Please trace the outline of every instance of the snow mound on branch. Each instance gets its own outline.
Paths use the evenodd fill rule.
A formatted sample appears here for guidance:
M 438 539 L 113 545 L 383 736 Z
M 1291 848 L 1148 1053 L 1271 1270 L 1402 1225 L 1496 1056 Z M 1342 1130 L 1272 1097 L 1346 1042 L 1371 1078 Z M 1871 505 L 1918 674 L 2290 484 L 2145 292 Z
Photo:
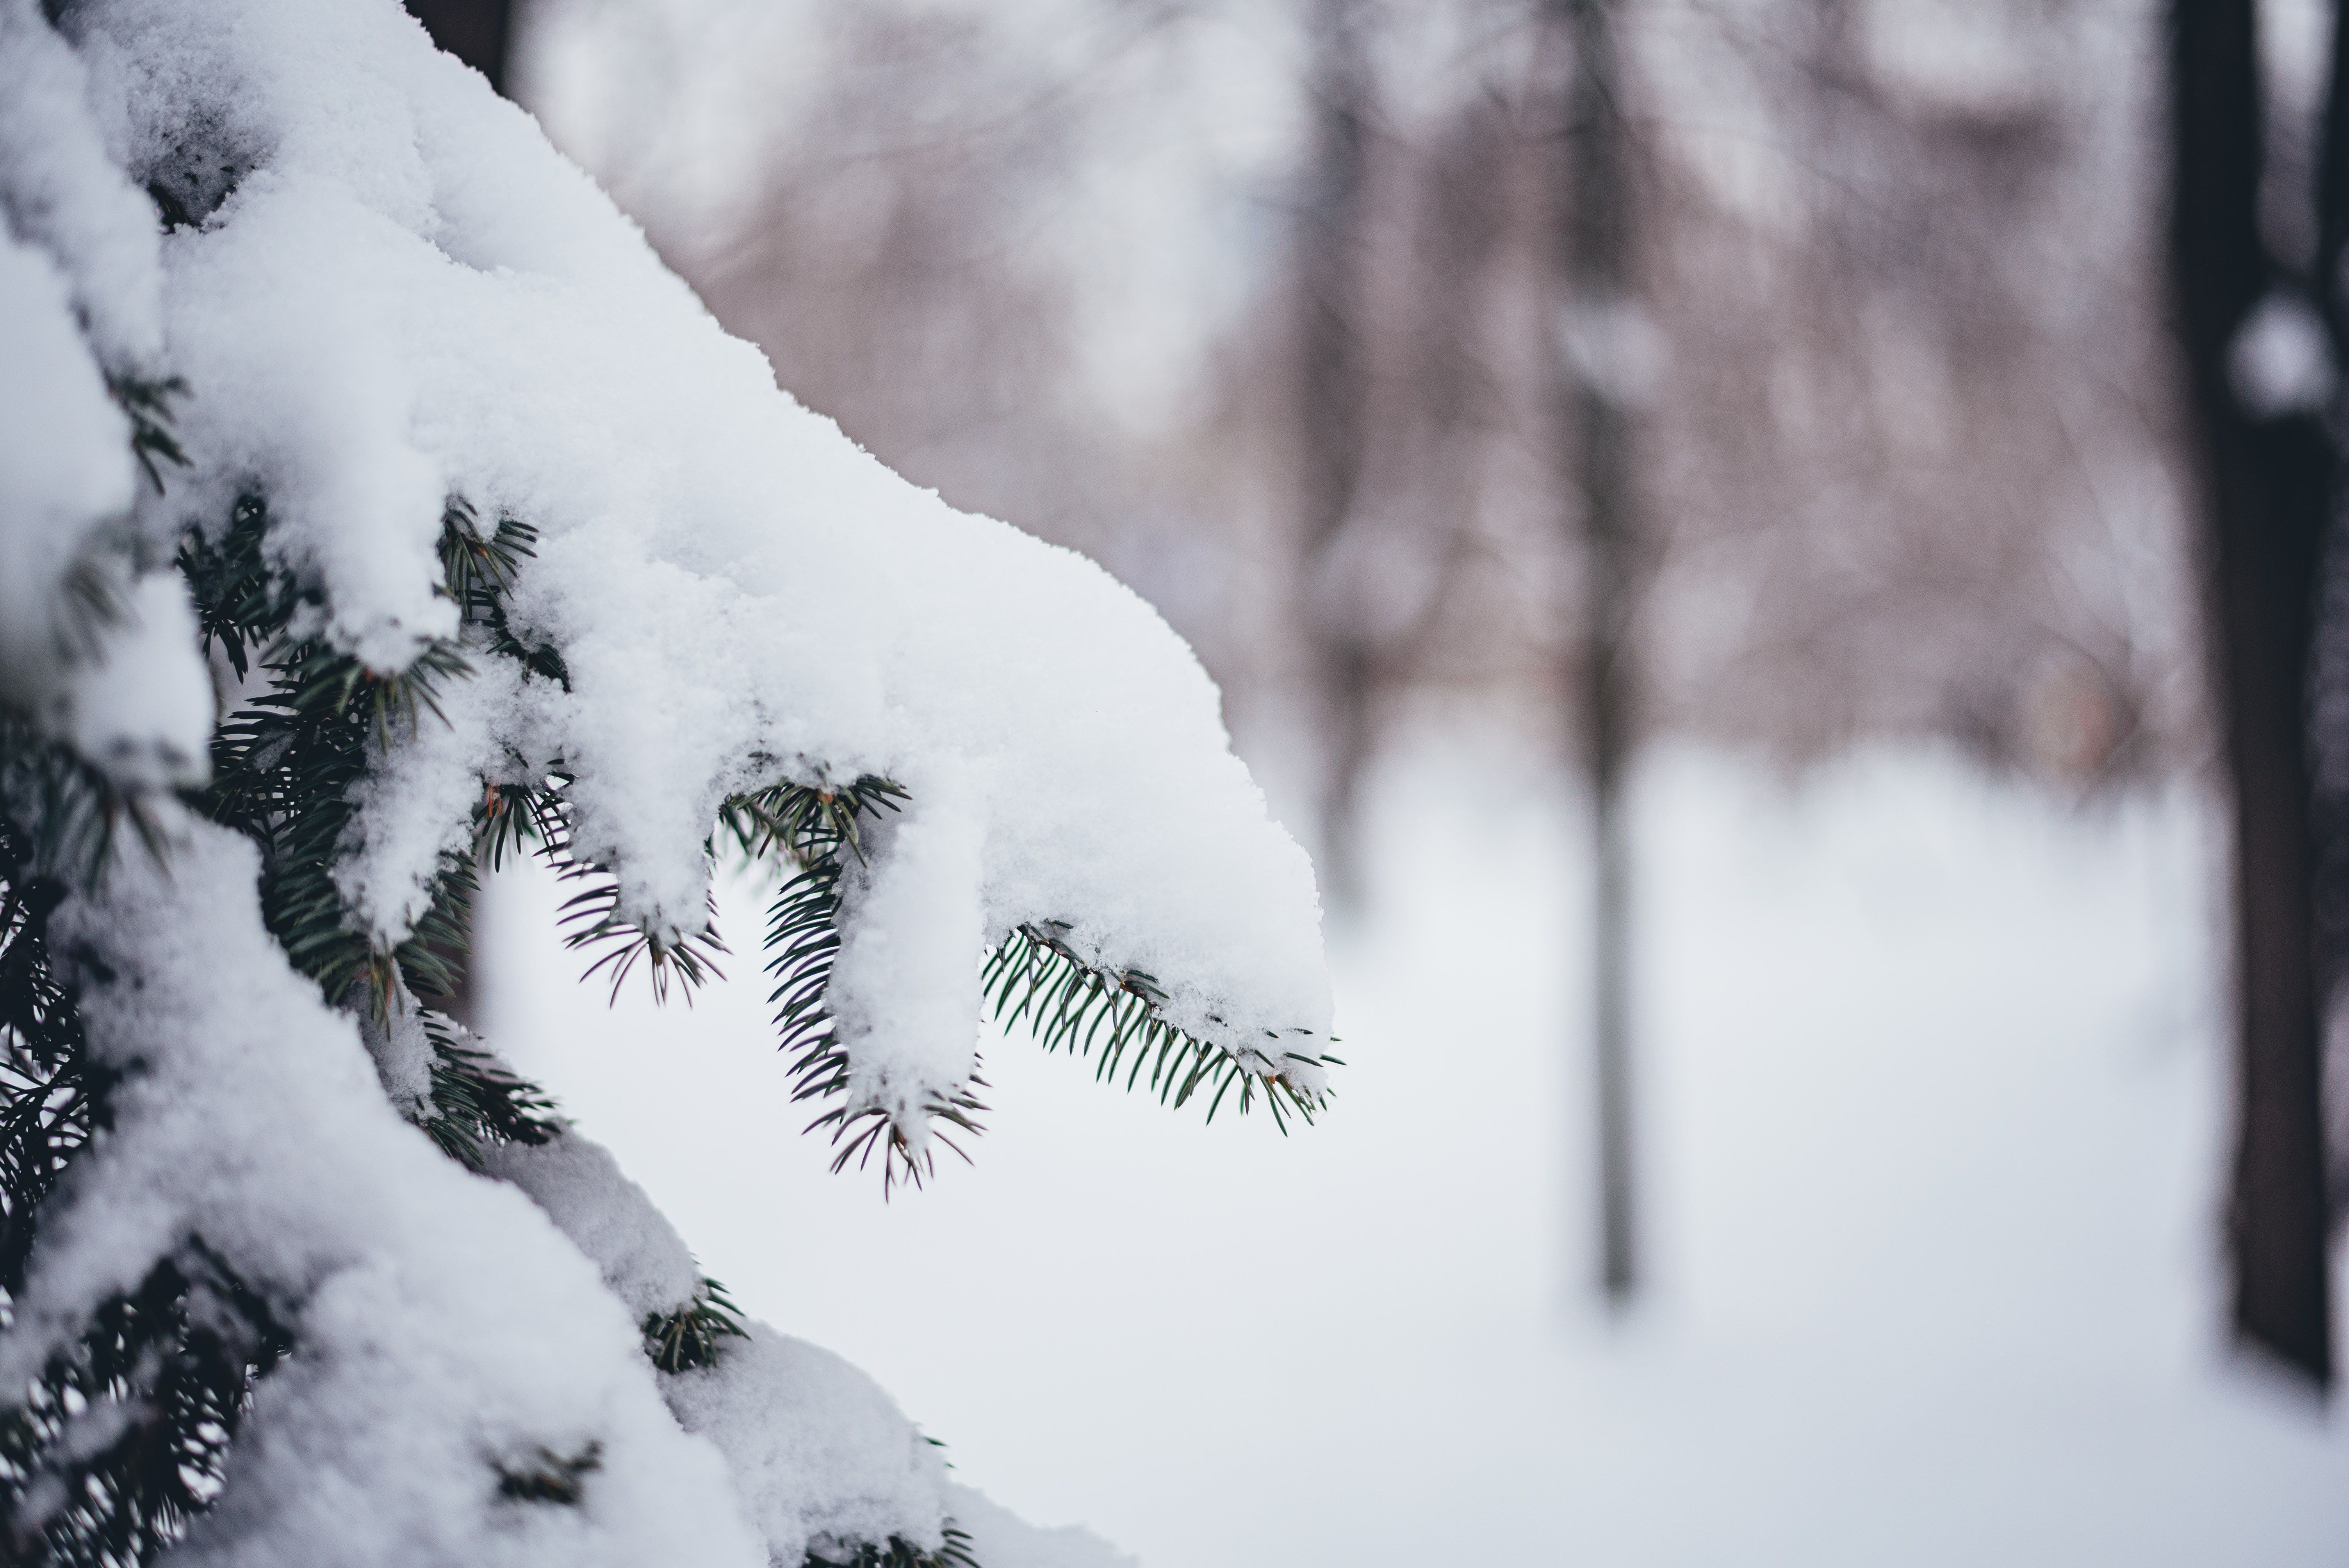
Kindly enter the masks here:
M 18 1388 L 108 1295 L 134 1286 L 153 1260 L 196 1238 L 298 1325 L 297 1354 L 257 1387 L 251 1425 L 232 1453 L 224 1492 L 172 1560 L 192 1563 L 416 1564 L 764 1564 L 712 1449 L 679 1432 L 659 1397 L 635 1322 L 599 1284 L 595 1270 L 519 1191 L 465 1173 L 393 1113 L 350 1018 L 334 1012 L 289 968 L 260 923 L 253 895 L 258 855 L 243 839 L 197 822 L 161 869 L 140 854 L 122 859 L 100 896 L 71 899 L 56 916 L 61 949 L 83 943 L 113 976 L 86 981 L 82 1005 L 92 1057 L 131 1074 L 114 1094 L 114 1130 L 78 1158 L 52 1212 L 10 1335 L 0 1346 L 0 1379 Z M 588 1450 L 600 1455 L 575 1508 L 501 1498 L 497 1467 Z
M 181 415 L 195 470 L 176 489 L 190 521 L 216 530 L 240 490 L 265 493 L 274 521 L 267 549 L 324 590 L 324 603 L 296 624 L 390 672 L 457 626 L 433 552 L 450 497 L 541 531 L 511 606 L 518 631 L 559 648 L 571 681 L 475 680 L 450 713 L 457 732 L 418 743 L 397 788 L 369 792 L 339 884 L 380 940 L 403 934 L 487 768 L 528 779 L 558 763 L 574 778 L 576 850 L 616 871 L 626 914 L 660 934 L 700 926 L 709 871 L 702 846 L 721 800 L 752 786 L 887 776 L 911 789 L 907 844 L 955 845 L 953 879 L 988 942 L 1027 922 L 1067 922 L 1071 946 L 1095 961 L 1154 975 L 1184 1028 L 1246 1052 L 1279 1029 L 1326 1031 L 1330 1008 L 1311 869 L 1229 749 L 1213 684 L 1161 618 L 1094 565 L 909 485 L 777 388 L 763 356 L 726 335 L 601 192 L 388 0 L 92 0 L 71 15 L 134 177 L 189 183 L 191 216 L 161 247 L 169 358 L 191 388 Z M 891 1100 L 953 1092 L 969 1075 L 971 1031 L 936 1022 L 978 1011 L 969 942 L 879 891 L 895 873 L 880 867 L 833 997 Z M 1282 1063 L 1310 1090 L 1319 1069 Z
M 922 1438 L 873 1380 L 836 1356 L 753 1322 L 747 1340 L 729 1340 L 715 1365 L 661 1378 L 671 1408 L 685 1430 L 710 1439 L 726 1456 L 745 1508 L 775 1563 L 799 1563 L 812 1552 L 825 1559 L 846 1559 L 856 1542 L 883 1542 L 894 1535 L 927 1550 L 943 1543 L 944 1465 L 937 1447 Z M 986 1568 L 1017 1568 L 990 1562 Z
M 496 1145 L 482 1151 L 486 1173 L 511 1182 L 530 1195 L 569 1239 L 598 1266 L 607 1287 L 638 1317 L 672 1312 L 691 1303 L 702 1279 L 690 1250 L 638 1185 L 626 1178 L 606 1149 L 576 1134 L 565 1134 L 541 1145 Z
M 213 711 L 210 686 L 195 650 L 186 590 L 172 573 L 140 576 L 143 558 L 170 558 L 169 541 L 139 520 L 140 486 L 128 419 L 109 393 L 108 376 L 152 379 L 162 342 L 160 281 L 153 210 L 107 154 L 83 63 L 26 0 L 0 0 L 0 701 L 128 786 L 200 783 Z
M 1045 1528 L 1030 1525 L 974 1489 L 948 1481 L 946 1490 L 947 1511 L 971 1539 L 972 1555 L 987 1568 L 1139 1568 L 1139 1561 L 1081 1525 Z

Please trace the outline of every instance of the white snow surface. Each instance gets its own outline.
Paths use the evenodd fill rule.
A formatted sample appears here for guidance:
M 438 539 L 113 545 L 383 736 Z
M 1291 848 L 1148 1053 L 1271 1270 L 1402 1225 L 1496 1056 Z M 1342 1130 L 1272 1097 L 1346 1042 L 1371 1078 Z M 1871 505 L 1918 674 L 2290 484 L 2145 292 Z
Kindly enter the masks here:
M 174 574 L 152 573 L 170 557 L 168 542 L 142 525 L 129 421 L 107 391 L 108 373 L 154 379 L 162 336 L 153 211 L 106 150 L 82 61 L 41 18 L 33 0 L 0 0 L 0 701 L 130 786 L 201 782 L 212 716 L 212 692 L 194 646 L 184 590 Z
M 559 760 L 574 780 L 577 850 L 618 873 L 626 914 L 666 934 L 700 925 L 709 878 L 702 845 L 721 800 L 749 786 L 889 776 L 913 791 L 903 843 L 924 869 L 876 869 L 835 995 L 871 1103 L 914 1106 L 957 1088 L 970 1069 L 971 922 L 990 941 L 1024 921 L 1068 921 L 1080 952 L 1160 977 L 1175 1023 L 1247 1055 L 1276 1030 L 1327 1031 L 1330 1006 L 1311 869 L 1229 749 L 1212 683 L 1156 614 L 1091 563 L 911 487 L 781 391 L 759 351 L 725 335 L 626 219 L 514 108 L 444 56 L 391 0 L 96 0 L 72 13 L 107 137 L 133 170 L 220 203 L 161 244 L 167 362 L 190 386 L 179 423 L 195 466 L 173 484 L 179 516 L 216 528 L 242 490 L 266 494 L 273 554 L 325 589 L 325 606 L 295 623 L 388 672 L 456 628 L 433 550 L 450 497 L 542 531 L 512 604 L 517 629 L 560 648 L 572 687 L 483 672 L 365 794 L 340 883 L 367 930 L 395 942 L 419 913 L 439 852 L 459 841 L 482 772 L 533 778 Z M 953 882 L 951 933 L 926 897 Z M 1280 1063 L 1309 1091 L 1322 1087 L 1317 1068 Z
M 1044 1529 L 1030 1524 L 973 1488 L 949 1482 L 946 1490 L 947 1511 L 971 1538 L 972 1555 L 989 1568 L 1006 1564 L 1022 1568 L 1137 1568 L 1138 1559 L 1121 1552 L 1090 1530 L 1075 1525 Z
M 884 1541 L 894 1535 L 931 1550 L 942 1542 L 944 1466 L 938 1449 L 917 1433 L 872 1379 L 838 1357 L 753 1323 L 748 1342 L 732 1341 L 715 1365 L 662 1378 L 671 1408 L 686 1430 L 710 1439 L 726 1455 L 744 1504 L 773 1563 L 799 1565 L 812 1550 L 825 1559 L 853 1556 L 854 1542 Z M 1012 1558 L 987 1563 L 985 1568 L 1025 1568 Z M 853 1490 L 841 1487 L 843 1477 L 856 1478 Z
M 626 1177 L 607 1150 L 585 1138 L 569 1133 L 540 1145 L 505 1144 L 484 1150 L 487 1173 L 515 1184 L 533 1198 L 567 1237 L 600 1268 L 606 1286 L 637 1317 L 669 1313 L 691 1303 L 702 1280 L 689 1249 L 639 1187 Z

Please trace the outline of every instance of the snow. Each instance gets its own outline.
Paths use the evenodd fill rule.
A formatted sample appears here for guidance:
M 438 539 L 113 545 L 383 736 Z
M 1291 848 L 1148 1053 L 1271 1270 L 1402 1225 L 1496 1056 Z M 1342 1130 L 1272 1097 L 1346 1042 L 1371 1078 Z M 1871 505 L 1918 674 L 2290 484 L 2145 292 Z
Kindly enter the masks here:
M 885 1109 L 899 1125 L 927 1129 L 918 1097 L 926 1084 L 967 1082 L 975 1068 L 980 995 L 978 976 L 985 944 L 982 926 L 980 837 L 969 818 L 938 810 L 936 790 L 910 816 L 885 815 L 866 847 L 873 862 L 851 861 L 843 877 L 845 932 L 827 990 L 827 1004 L 838 1020 L 838 1037 L 851 1056 L 852 1102 Z M 958 973 L 971 982 L 961 991 L 925 983 L 924 975 Z
M 13 1331 L 0 1349 L 0 1377 L 18 1386 L 108 1293 L 129 1287 L 183 1237 L 198 1236 L 299 1326 L 301 1352 L 258 1387 L 251 1426 L 232 1453 L 225 1492 L 179 1554 L 190 1563 L 637 1563 L 658 1561 L 761 1564 L 716 1451 L 679 1431 L 661 1401 L 633 1318 L 520 1191 L 469 1175 L 393 1113 L 349 1018 L 332 1011 L 283 963 L 252 898 L 258 856 L 243 840 L 202 823 L 187 825 L 166 869 L 126 856 L 101 895 L 70 900 L 56 919 L 60 949 L 92 954 L 82 1006 L 93 1056 L 133 1074 L 115 1095 L 115 1130 L 77 1161 L 49 1212 Z M 603 1458 L 576 1510 L 502 1501 L 491 1460 L 577 1453 L 594 1442 Z
M 16 239 L 57 257 L 68 275 L 76 312 L 87 323 L 101 358 L 117 369 L 151 369 L 162 346 L 156 226 L 150 203 L 126 175 L 91 110 L 88 75 L 82 60 L 41 18 L 36 0 L 5 0 L 0 6 L 0 201 Z
M 1486 1561 L 1843 1565 L 2338 1563 L 2349 1548 L 2349 1434 L 2226 1349 L 2217 1228 L 2227 1146 L 2220 810 L 2187 784 L 2085 809 L 1989 781 L 1938 753 L 1864 754 L 1790 784 L 1708 754 L 1653 755 L 1635 778 L 1642 1178 L 1651 1293 L 1621 1322 L 1596 1306 L 1578 824 L 1568 782 L 1519 742 L 1446 727 L 1385 769 L 1368 791 L 1371 915 L 1336 952 L 1346 1093 L 1316 1128 L 1284 1140 L 1268 1124 L 1189 1125 L 1017 1038 L 984 1047 L 998 1114 L 972 1167 L 893 1199 L 828 1173 L 821 1150 L 768 1134 L 782 1079 L 751 985 L 719 988 L 659 1026 L 691 1085 L 647 1089 L 641 1075 L 652 1009 L 632 998 L 610 1014 L 547 933 L 547 891 L 524 879 L 492 887 L 491 1020 L 506 1048 L 626 1161 L 746 1306 L 865 1366 L 949 1449 L 956 1477 L 1040 1522 L 1081 1520 L 1154 1568 Z
M 2308 303 L 2294 294 L 2271 293 L 2262 299 L 2238 330 L 2229 350 L 2230 373 L 2237 396 L 2251 414 L 2264 418 L 2321 410 L 2334 390 L 2332 357 L 2323 324 Z
M 916 1433 L 872 1379 L 831 1353 L 753 1325 L 746 1346 L 731 1346 L 715 1366 L 664 1378 L 668 1398 L 686 1430 L 707 1437 L 725 1451 L 742 1499 L 772 1562 L 797 1565 L 812 1551 L 827 1560 L 850 1556 L 854 1542 L 885 1541 L 894 1534 L 932 1550 L 942 1542 L 944 1465 L 937 1448 Z M 854 1477 L 854 1488 L 843 1488 L 842 1477 Z M 1000 1568 L 1026 1568 L 1014 1558 Z
M 700 1288 L 701 1276 L 689 1249 L 637 1185 L 626 1179 L 607 1150 L 584 1137 L 568 1133 L 539 1145 L 509 1144 L 484 1150 L 486 1172 L 518 1186 L 543 1209 L 555 1224 L 601 1270 L 605 1284 L 636 1318 L 673 1312 L 689 1304 Z
M 1042 1529 L 1029 1524 L 971 1488 L 949 1482 L 946 1490 L 948 1511 L 970 1537 L 972 1555 L 983 1565 L 1016 1564 L 1018 1568 L 1135 1568 L 1137 1560 L 1119 1551 L 1081 1525 Z
M 398 758 L 365 799 L 339 883 L 380 941 L 403 936 L 488 759 L 511 757 L 532 777 L 559 760 L 574 779 L 578 850 L 616 870 L 627 914 L 667 934 L 699 925 L 708 871 L 700 847 L 719 801 L 748 786 L 889 775 L 913 790 L 908 845 L 969 839 L 985 936 L 1038 919 L 1069 922 L 1079 952 L 1161 977 L 1177 1023 L 1242 1052 L 1272 1030 L 1328 1028 L 1312 871 L 1228 749 L 1212 684 L 1156 614 L 1090 563 L 916 490 L 774 388 L 763 357 L 724 335 L 601 193 L 390 5 L 244 0 L 205 8 L 117 0 L 76 11 L 117 139 L 150 163 L 169 154 L 242 170 L 212 212 L 163 245 L 171 366 L 191 384 L 181 423 L 196 464 L 174 499 L 201 526 L 216 526 L 243 489 L 267 492 L 274 556 L 325 585 L 325 603 L 295 623 L 388 671 L 456 627 L 432 555 L 448 497 L 526 519 L 542 535 L 514 599 L 516 625 L 562 649 L 571 689 L 499 676 L 473 683 L 413 766 Z M 863 944 L 852 927 L 843 996 L 854 1012 L 860 946 L 929 957 L 884 961 L 895 1009 L 936 1021 L 976 1010 L 964 940 L 881 934 Z M 850 1036 L 878 1054 L 857 1080 L 899 1107 L 952 1095 L 969 1064 L 962 1032 L 929 1022 L 884 1036 L 876 1023 Z M 858 921 L 895 922 L 918 900 L 872 897 Z M 1310 1091 L 1319 1069 L 1286 1065 Z

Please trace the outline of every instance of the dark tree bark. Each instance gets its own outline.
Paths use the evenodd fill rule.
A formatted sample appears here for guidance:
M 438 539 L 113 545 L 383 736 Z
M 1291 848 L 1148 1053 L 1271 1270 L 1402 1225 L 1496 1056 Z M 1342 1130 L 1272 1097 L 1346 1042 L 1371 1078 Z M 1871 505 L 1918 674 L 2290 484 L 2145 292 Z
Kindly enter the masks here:
M 440 48 L 480 70 L 501 95 L 508 95 L 506 74 L 512 26 L 512 0 L 408 0 L 408 8 L 425 26 Z
M 2230 377 L 2233 341 L 2278 274 L 2258 227 L 2263 123 L 2253 0 L 2177 0 L 2172 28 L 2174 200 L 2170 244 L 2177 313 L 2201 461 L 2210 634 L 2227 764 L 2234 791 L 2238 1127 L 2228 1223 L 2236 1333 L 2324 1387 L 2333 1379 L 2320 1058 L 2321 1038 L 2308 734 L 2308 686 L 2320 560 L 2333 506 L 2334 454 L 2321 423 L 2307 414 L 2265 415 L 2244 407 Z M 2338 181 L 2337 159 L 2327 156 L 2326 187 Z
M 1568 162 L 1558 243 L 1564 309 L 1589 341 L 1564 376 L 1563 491 L 1576 506 L 1585 580 L 1581 636 L 1576 655 L 1585 766 L 1590 792 L 1594 864 L 1594 1030 L 1603 1288 L 1611 1299 L 1628 1299 L 1638 1280 L 1629 945 L 1630 864 L 1621 792 L 1635 727 L 1630 622 L 1637 562 L 1633 402 L 1624 327 L 1634 311 L 1634 200 L 1615 5 L 1609 0 L 1558 0 L 1557 9 L 1572 52 L 1567 108 Z

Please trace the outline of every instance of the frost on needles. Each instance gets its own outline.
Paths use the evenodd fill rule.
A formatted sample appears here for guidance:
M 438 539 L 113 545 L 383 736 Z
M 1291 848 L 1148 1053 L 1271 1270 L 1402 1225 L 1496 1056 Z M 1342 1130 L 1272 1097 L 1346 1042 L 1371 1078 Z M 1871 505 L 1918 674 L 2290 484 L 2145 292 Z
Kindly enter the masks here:
M 1092 565 L 910 487 L 777 389 L 760 354 L 726 335 L 591 183 L 386 0 L 0 0 L 0 1551 L 24 1563 L 279 1563 L 1077 1564 L 1106 1549 L 1032 1531 L 946 1479 L 940 1454 L 861 1373 L 740 1315 L 638 1187 L 437 1004 L 461 975 L 476 867 L 534 852 L 571 879 L 568 927 L 600 984 L 698 985 L 726 952 L 708 913 L 713 860 L 747 853 L 787 872 L 762 940 L 784 1057 L 777 1081 L 855 1167 L 919 1181 L 983 1122 L 975 1024 L 983 1006 L 1173 1104 L 1309 1117 L 1323 1101 L 1329 1005 L 1311 871 L 1228 749 L 1212 686 L 1160 619 Z

